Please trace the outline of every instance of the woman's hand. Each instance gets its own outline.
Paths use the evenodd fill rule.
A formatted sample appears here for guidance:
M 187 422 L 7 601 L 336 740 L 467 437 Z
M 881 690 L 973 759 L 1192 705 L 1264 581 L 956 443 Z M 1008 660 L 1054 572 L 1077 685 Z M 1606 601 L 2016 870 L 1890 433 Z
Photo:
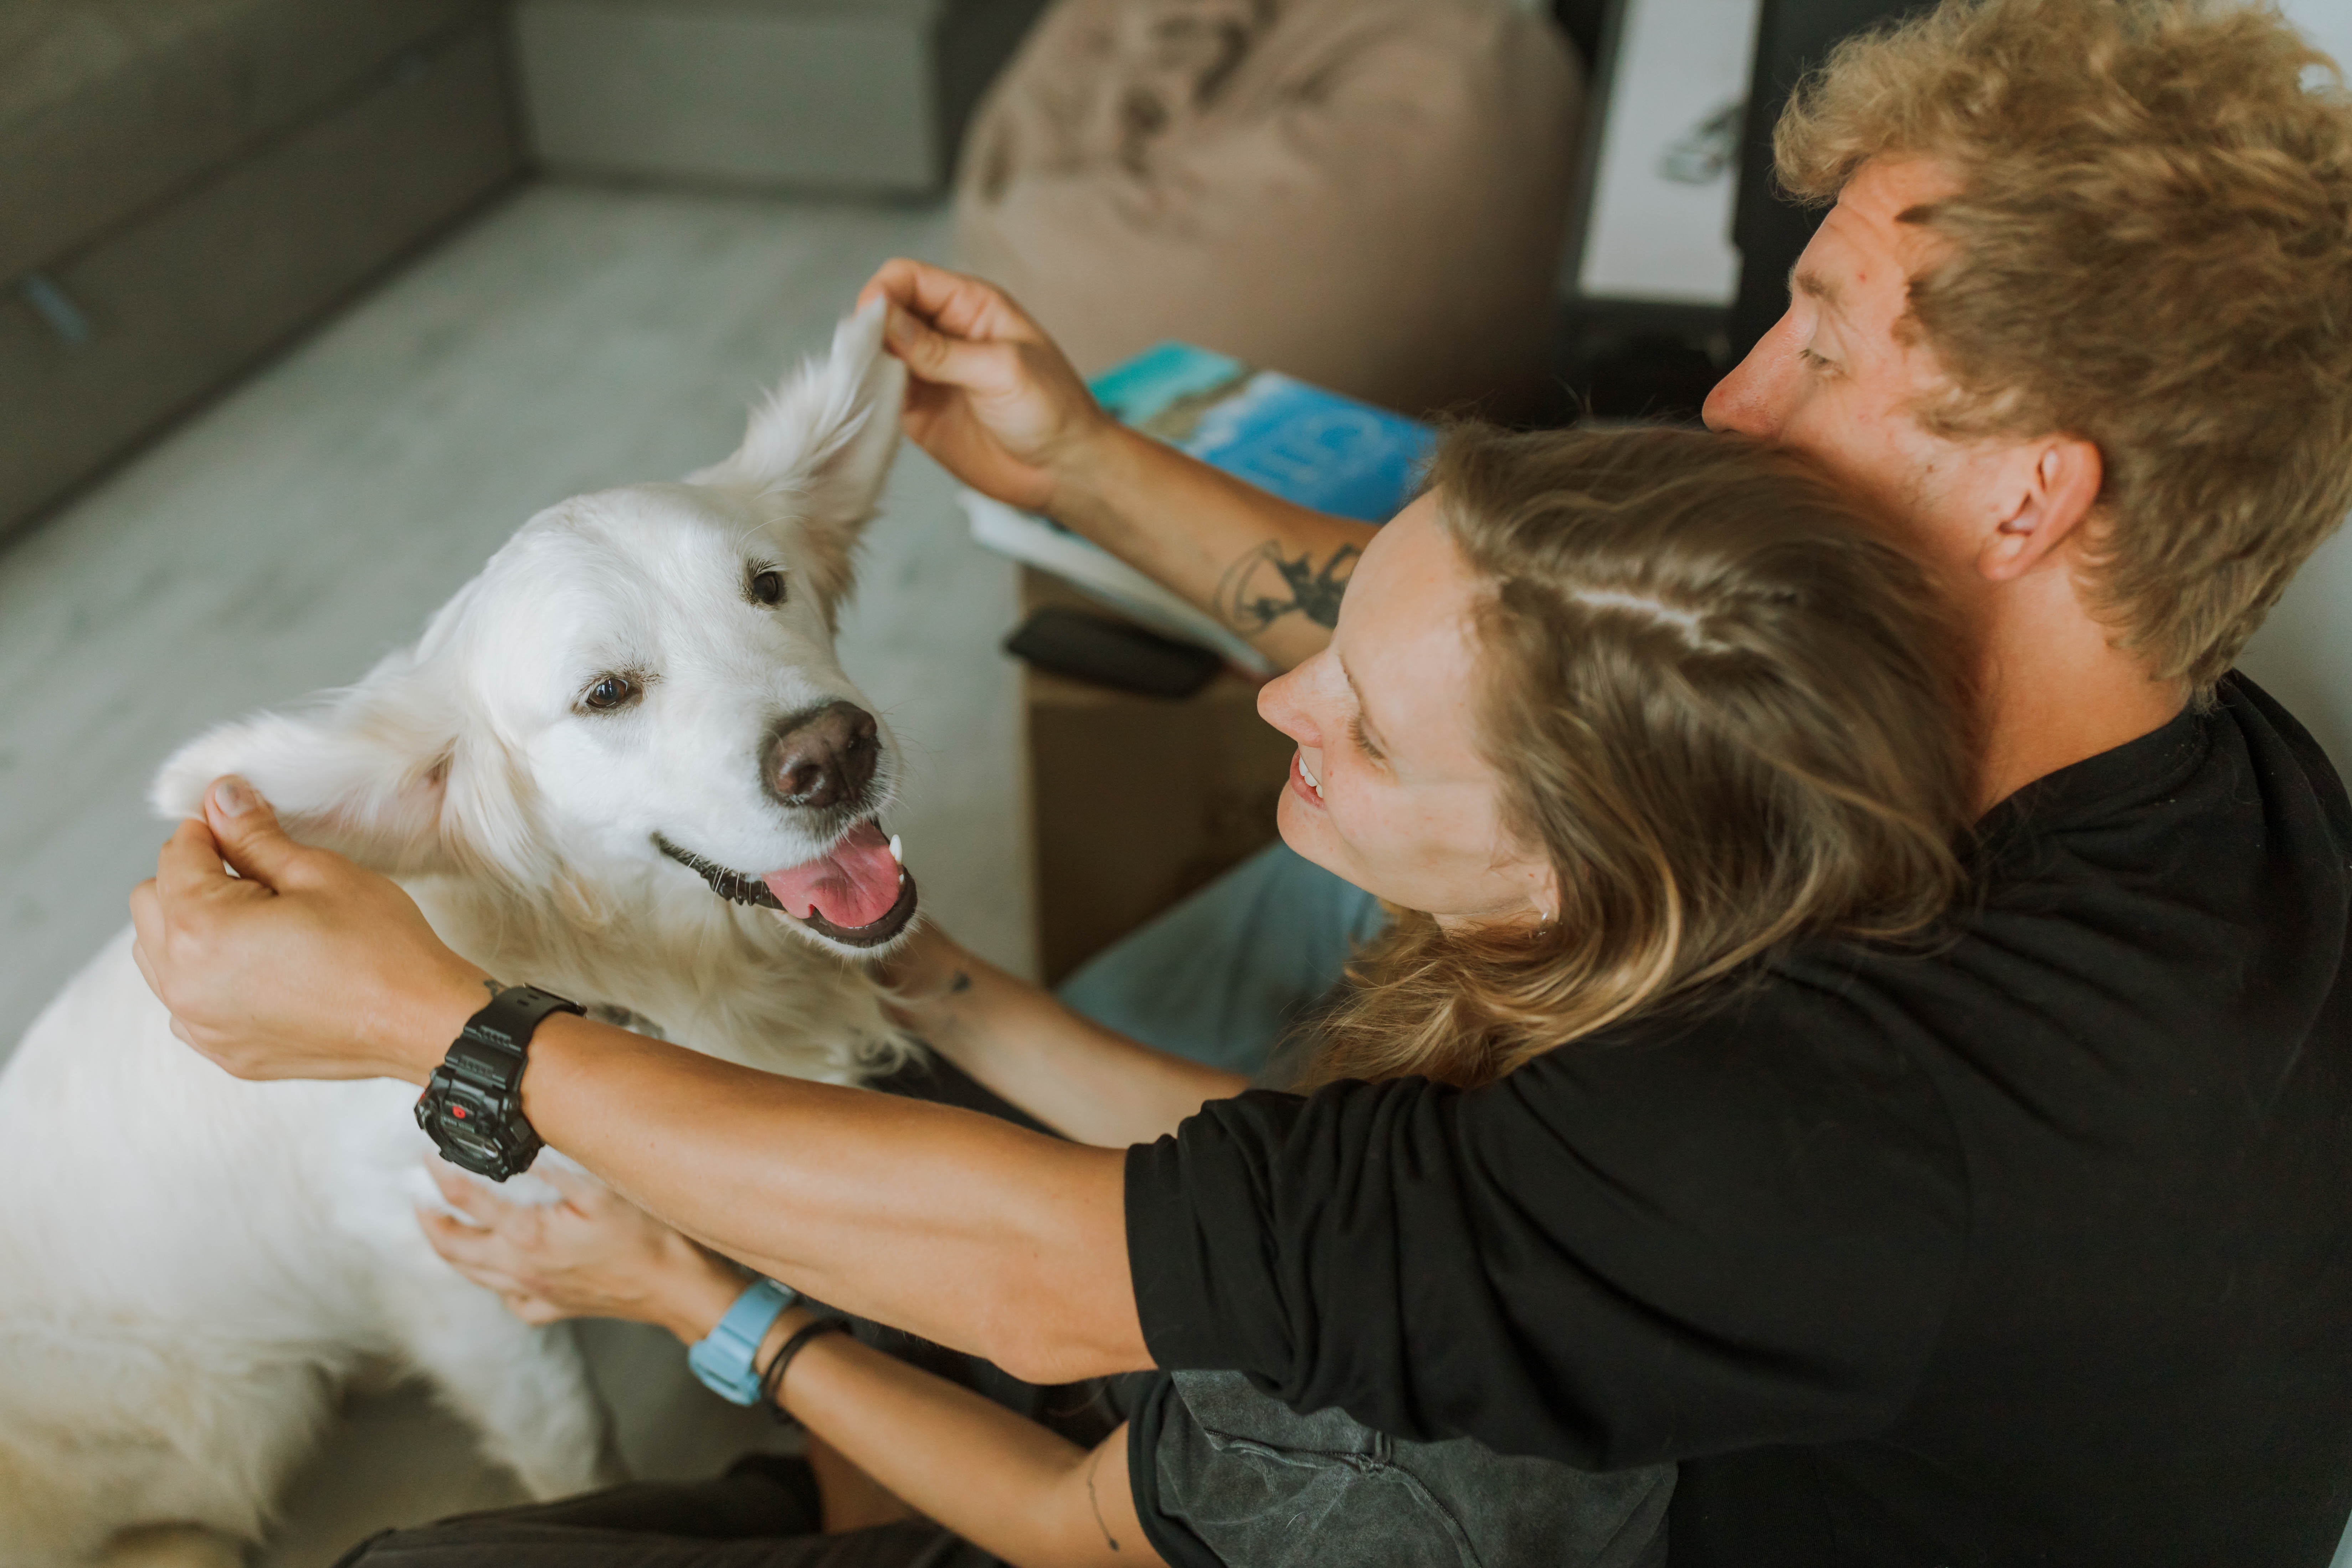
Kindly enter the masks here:
M 971 990 L 971 954 L 938 926 L 928 921 L 920 924 L 874 972 L 886 989 L 887 999 L 895 1020 L 916 1034 L 930 1039 L 949 1026 L 945 1012 L 948 1003 Z
M 1247 1088 L 1246 1080 L 1147 1047 L 1078 1016 L 1045 990 L 983 962 L 935 927 L 924 926 L 891 957 L 882 973 L 893 1015 L 901 1025 L 992 1091 L 1074 1141 L 1109 1148 L 1150 1142 L 1171 1131 L 1208 1100 L 1232 1098 Z
M 512 1204 L 435 1161 L 427 1166 L 445 1199 L 467 1220 L 420 1208 L 419 1222 L 435 1250 L 467 1279 L 497 1293 L 515 1315 L 534 1325 L 576 1317 L 614 1318 L 656 1324 L 689 1344 L 706 1336 L 750 1283 L 742 1271 L 647 1214 L 599 1181 L 549 1160 L 533 1172 L 562 1194 L 562 1202 L 546 1205 Z
M 859 304 L 882 297 L 890 302 L 886 339 L 889 351 L 909 369 L 909 388 L 904 420 L 907 434 L 964 483 L 1010 504 L 1038 511 L 1058 511 L 1074 484 L 1082 488 L 1091 452 L 1121 429 L 1103 412 L 1068 360 L 1040 327 L 997 289 L 971 278 L 903 258 L 886 262 L 860 293 Z
M 394 883 L 331 852 L 299 845 L 283 833 L 270 807 L 242 780 L 224 777 L 206 790 L 204 818 L 184 820 L 160 854 L 156 877 L 133 890 L 134 958 L 149 984 L 173 1015 L 173 1032 L 225 1069 L 242 1079 L 357 1079 L 392 1077 L 423 1082 L 469 1016 L 487 1002 L 483 973 L 443 945 L 413 900 Z

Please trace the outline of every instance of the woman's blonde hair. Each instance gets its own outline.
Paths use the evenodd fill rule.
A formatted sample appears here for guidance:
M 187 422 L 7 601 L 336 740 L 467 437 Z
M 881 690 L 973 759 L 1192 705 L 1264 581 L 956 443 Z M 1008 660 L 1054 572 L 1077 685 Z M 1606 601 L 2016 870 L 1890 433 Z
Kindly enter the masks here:
M 1500 1076 L 1542 1053 L 1665 1001 L 1708 993 L 1790 938 L 1817 931 L 1889 941 L 1928 930 L 1962 885 L 1957 847 L 1971 816 L 1968 703 L 1951 637 L 1923 574 L 1859 504 L 1797 455 L 1728 437 L 1671 429 L 1512 435 L 1471 424 L 1447 433 L 1430 472 L 1441 524 L 1486 588 L 1478 613 L 1483 688 L 1475 697 L 1484 752 L 1496 773 L 1507 832 L 1551 863 L 1561 906 L 1549 926 L 1451 931 L 1408 910 L 1357 957 L 1344 997 L 1326 1018 L 1307 1083 L 1417 1074 L 1467 1086 Z
M 1928 428 L 1958 438 L 2072 434 L 2096 445 L 2105 469 L 2087 588 L 2119 644 L 2142 655 L 2154 674 L 2209 692 L 2310 552 L 2352 510 L 2352 105 L 2339 72 L 2269 5 L 2229 0 L 1947 0 L 1908 22 L 1844 41 L 1792 97 L 1774 134 L 1779 181 L 1798 197 L 1825 205 L 1872 159 L 1929 158 L 1958 177 L 1958 194 L 1900 215 L 1948 242 L 1946 258 L 1910 280 L 1906 323 L 1933 350 L 1949 382 L 1918 411 Z

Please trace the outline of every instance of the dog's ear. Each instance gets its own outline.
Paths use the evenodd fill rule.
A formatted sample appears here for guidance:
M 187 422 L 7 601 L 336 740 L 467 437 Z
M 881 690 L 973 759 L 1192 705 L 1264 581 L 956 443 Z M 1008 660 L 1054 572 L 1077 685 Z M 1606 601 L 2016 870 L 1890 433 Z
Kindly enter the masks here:
M 788 498 L 810 552 L 809 567 L 829 602 L 848 587 L 851 552 L 861 527 L 873 516 L 898 442 L 905 383 L 904 366 L 882 349 L 886 305 L 878 300 L 838 325 L 827 357 L 806 362 L 752 412 L 741 447 L 723 462 L 688 476 L 688 482 L 739 490 L 759 497 Z
M 386 874 L 424 874 L 453 868 L 443 822 L 448 768 L 457 740 L 453 704 L 435 700 L 410 652 L 387 658 L 358 685 L 325 697 L 307 711 L 266 713 L 217 726 L 180 748 L 163 765 L 150 790 L 151 804 L 160 816 L 173 818 L 200 814 L 203 794 L 213 779 L 232 772 L 247 778 L 270 802 L 289 833 L 299 841 L 331 849 Z

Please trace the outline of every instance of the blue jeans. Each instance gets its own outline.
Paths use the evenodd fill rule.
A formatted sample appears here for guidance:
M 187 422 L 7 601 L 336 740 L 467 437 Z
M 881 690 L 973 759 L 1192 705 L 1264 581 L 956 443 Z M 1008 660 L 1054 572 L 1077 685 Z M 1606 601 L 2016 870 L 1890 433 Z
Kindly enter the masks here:
M 1288 1030 L 1337 984 L 1353 945 L 1381 930 L 1384 917 L 1374 897 L 1300 858 L 1278 841 L 1098 954 L 1066 980 L 1057 994 L 1074 1010 L 1147 1044 L 1221 1069 L 1255 1076 Z

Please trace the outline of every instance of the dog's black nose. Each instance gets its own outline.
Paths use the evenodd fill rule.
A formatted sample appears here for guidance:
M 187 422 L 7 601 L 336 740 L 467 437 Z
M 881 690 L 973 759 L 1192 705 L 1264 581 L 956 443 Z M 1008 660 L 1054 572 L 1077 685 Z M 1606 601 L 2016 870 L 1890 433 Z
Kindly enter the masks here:
M 823 809 L 857 799 L 872 780 L 878 753 L 877 726 L 874 716 L 847 700 L 836 700 L 784 720 L 767 748 L 763 761 L 764 784 L 772 796 L 786 806 Z

